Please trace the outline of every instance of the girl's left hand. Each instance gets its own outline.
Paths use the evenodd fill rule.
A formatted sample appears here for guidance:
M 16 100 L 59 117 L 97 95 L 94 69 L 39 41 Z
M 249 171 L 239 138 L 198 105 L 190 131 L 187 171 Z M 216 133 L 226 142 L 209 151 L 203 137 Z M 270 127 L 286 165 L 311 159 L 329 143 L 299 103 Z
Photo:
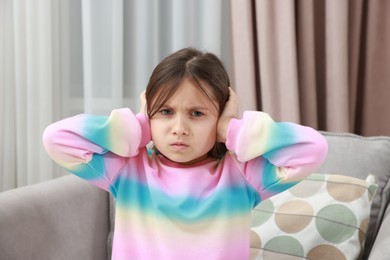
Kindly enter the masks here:
M 222 113 L 219 118 L 217 126 L 217 141 L 225 143 L 226 141 L 226 136 L 228 127 L 231 119 L 233 118 L 237 118 L 238 116 L 238 103 L 237 96 L 231 87 L 229 87 L 229 98 L 225 105 L 224 109 Z
M 145 96 L 146 90 L 143 90 L 139 97 L 140 101 L 140 113 L 145 113 L 145 114 L 147 113 L 146 108 L 146 98 Z

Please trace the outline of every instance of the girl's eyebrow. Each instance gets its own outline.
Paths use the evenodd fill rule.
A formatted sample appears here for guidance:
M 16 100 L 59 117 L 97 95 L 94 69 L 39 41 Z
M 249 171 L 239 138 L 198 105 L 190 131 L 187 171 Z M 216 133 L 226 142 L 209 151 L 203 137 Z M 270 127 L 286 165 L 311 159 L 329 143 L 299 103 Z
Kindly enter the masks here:
M 196 110 L 210 110 L 210 108 L 206 106 L 195 106 L 191 107 L 188 107 L 187 110 L 195 111 Z
M 206 106 L 202 106 L 197 105 L 193 106 L 189 106 L 185 108 L 185 109 L 189 111 L 200 110 L 207 111 L 205 110 L 210 110 L 210 107 Z M 175 109 L 175 107 L 167 103 L 166 103 L 161 106 L 161 109 L 165 109 L 167 108 L 171 109 Z

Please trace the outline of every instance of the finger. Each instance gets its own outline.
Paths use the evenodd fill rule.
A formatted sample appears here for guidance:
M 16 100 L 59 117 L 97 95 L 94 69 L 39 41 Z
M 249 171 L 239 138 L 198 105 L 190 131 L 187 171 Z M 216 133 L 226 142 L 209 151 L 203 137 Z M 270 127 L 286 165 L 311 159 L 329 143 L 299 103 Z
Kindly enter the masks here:
M 143 90 L 140 95 L 139 97 L 140 99 L 140 112 L 142 113 L 146 113 L 147 108 L 146 107 L 146 95 L 145 97 L 146 90 Z
M 228 100 L 231 111 L 232 109 L 237 116 L 238 113 L 238 99 L 237 95 L 231 87 L 229 87 L 229 100 Z

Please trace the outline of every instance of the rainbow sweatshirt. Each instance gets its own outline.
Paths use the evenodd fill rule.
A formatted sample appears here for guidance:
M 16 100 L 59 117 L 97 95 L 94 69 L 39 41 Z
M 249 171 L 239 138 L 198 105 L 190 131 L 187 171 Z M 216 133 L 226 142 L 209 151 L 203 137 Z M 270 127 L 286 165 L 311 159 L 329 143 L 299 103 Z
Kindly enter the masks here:
M 323 136 L 311 128 L 291 123 L 276 123 L 264 112 L 244 112 L 242 119 L 232 119 L 228 127 L 226 143 L 229 152 L 220 160 L 208 159 L 189 166 L 172 162 L 160 154 L 148 151 L 146 146 L 151 139 L 149 120 L 144 114 L 134 114 L 130 109 L 124 108 L 111 111 L 110 117 L 81 114 L 55 123 L 47 127 L 43 136 L 44 145 L 49 155 L 59 164 L 74 174 L 103 189 L 112 193 L 116 200 L 116 212 L 112 259 L 160 259 L 178 260 L 189 259 L 234 259 L 250 259 L 250 240 L 251 210 L 261 201 L 291 187 L 318 168 L 323 161 L 327 151 L 327 144 Z

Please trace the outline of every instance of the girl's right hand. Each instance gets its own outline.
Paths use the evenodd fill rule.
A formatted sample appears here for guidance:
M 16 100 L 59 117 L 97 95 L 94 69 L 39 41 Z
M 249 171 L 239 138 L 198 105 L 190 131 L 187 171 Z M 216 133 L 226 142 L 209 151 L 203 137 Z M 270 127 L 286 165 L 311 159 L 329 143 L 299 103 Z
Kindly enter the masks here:
M 238 116 L 238 101 L 236 93 L 235 93 L 231 87 L 229 87 L 229 98 L 225 105 L 224 109 L 222 113 L 219 118 L 217 126 L 217 141 L 225 143 L 226 141 L 226 136 L 228 127 L 231 119 L 233 118 L 237 118 Z

